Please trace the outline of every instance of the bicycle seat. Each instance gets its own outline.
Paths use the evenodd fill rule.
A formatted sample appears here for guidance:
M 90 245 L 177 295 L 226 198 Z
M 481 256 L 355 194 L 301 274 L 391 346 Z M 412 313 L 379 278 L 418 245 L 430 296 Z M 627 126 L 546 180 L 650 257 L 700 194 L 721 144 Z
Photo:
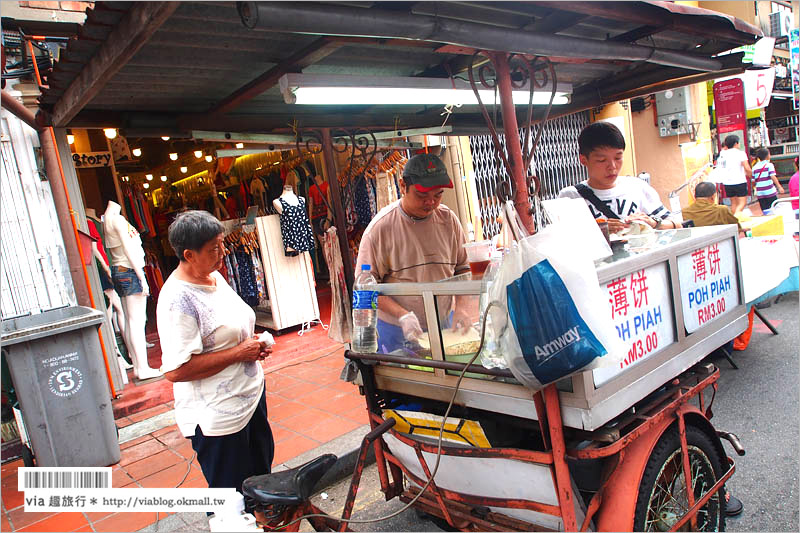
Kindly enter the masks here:
M 303 465 L 287 470 L 268 474 L 248 477 L 243 483 L 242 490 L 244 495 L 264 505 L 298 505 L 305 501 L 309 498 L 314 487 L 321 478 L 336 462 L 338 456 L 331 454 L 325 454 Z

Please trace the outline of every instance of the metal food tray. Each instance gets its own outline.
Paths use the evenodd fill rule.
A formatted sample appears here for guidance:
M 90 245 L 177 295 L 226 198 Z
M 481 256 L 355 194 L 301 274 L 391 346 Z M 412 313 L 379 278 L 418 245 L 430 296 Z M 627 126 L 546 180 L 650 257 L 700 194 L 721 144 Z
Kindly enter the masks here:
M 584 371 L 558 382 L 563 422 L 566 426 L 587 431 L 595 431 L 741 333 L 747 326 L 746 307 L 744 303 L 736 225 L 657 231 L 648 248 L 635 251 L 616 251 L 612 257 L 597 265 L 598 282 L 602 285 L 647 269 L 665 270 L 666 283 L 663 291 L 667 300 L 672 324 L 673 341 L 611 377 L 600 378 L 598 371 Z M 681 271 L 685 274 L 686 256 L 715 244 L 729 251 L 733 285 L 731 302 L 722 314 L 688 332 L 683 307 Z M 456 398 L 456 404 L 536 420 L 532 391 L 512 379 L 493 376 L 478 377 L 464 377 Z M 483 281 L 465 281 L 461 277 L 440 282 L 379 284 L 372 286 L 383 296 L 418 296 L 423 299 L 433 360 L 444 361 L 437 307 L 437 297 L 451 295 L 479 295 L 486 287 Z M 436 369 L 428 371 L 382 364 L 375 367 L 376 381 L 379 389 L 448 402 L 458 377 L 451 371 Z M 679 269 L 679 257 L 684 267 Z

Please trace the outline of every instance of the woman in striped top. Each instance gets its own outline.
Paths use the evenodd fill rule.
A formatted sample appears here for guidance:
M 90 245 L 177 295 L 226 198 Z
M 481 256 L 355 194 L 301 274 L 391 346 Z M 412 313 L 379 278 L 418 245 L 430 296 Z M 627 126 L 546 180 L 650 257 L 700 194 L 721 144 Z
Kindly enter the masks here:
M 784 191 L 778 180 L 775 169 L 772 163 L 769 162 L 770 154 L 767 148 L 760 148 L 757 152 L 758 161 L 752 169 L 754 182 L 753 184 L 762 212 L 769 209 L 777 198 L 779 193 L 783 195 Z

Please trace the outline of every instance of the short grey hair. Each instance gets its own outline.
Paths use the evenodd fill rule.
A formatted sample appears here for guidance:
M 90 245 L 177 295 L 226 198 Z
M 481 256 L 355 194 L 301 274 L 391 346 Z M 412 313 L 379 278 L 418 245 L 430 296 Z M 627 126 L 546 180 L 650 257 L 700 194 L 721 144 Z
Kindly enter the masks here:
M 168 239 L 179 260 L 185 261 L 184 252 L 188 250 L 197 251 L 207 243 L 221 234 L 224 230 L 222 223 L 215 217 L 206 211 L 198 210 L 191 210 L 179 214 L 170 225 L 168 231 Z

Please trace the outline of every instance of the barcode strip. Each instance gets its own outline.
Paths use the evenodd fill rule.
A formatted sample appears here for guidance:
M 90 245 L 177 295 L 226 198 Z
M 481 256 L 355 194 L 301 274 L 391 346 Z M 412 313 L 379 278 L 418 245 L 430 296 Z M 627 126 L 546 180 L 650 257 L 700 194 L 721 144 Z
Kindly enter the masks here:
M 26 468 L 23 473 L 23 485 L 20 490 L 31 489 L 76 489 L 111 488 L 111 475 L 110 468 L 70 470 L 66 469 L 51 470 L 36 468 Z

